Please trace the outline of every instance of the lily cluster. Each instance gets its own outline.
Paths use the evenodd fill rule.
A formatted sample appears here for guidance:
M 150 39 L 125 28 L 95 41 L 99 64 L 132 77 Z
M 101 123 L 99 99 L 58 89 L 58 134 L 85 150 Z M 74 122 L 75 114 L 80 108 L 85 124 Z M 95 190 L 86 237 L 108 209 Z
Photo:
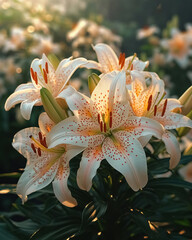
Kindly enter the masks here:
M 56 60 L 48 59 L 44 54 L 42 59 L 35 59 L 31 65 L 31 77 L 32 83 L 23 84 L 16 88 L 15 92 L 6 100 L 5 109 L 8 110 L 21 102 L 21 112 L 24 118 L 29 119 L 33 106 L 43 105 L 45 110 L 39 117 L 39 128 L 33 127 L 22 130 L 15 135 L 13 141 L 13 147 L 27 159 L 26 167 L 17 185 L 17 192 L 24 202 L 29 194 L 43 188 L 52 182 L 55 195 L 62 204 L 71 207 L 77 205 L 76 199 L 72 196 L 67 183 L 70 172 L 69 161 L 81 152 L 82 156 L 77 175 L 77 182 L 79 187 L 84 190 L 89 191 L 92 185 L 92 181 L 102 160 L 106 159 L 109 164 L 123 175 L 131 188 L 135 191 L 144 188 L 148 181 L 147 168 L 147 161 L 144 148 L 152 137 L 164 142 L 167 151 L 170 155 L 170 169 L 174 168 L 179 162 L 181 155 L 177 138 L 171 130 L 181 127 L 192 127 L 192 121 L 187 117 L 178 113 L 182 106 L 179 100 L 167 98 L 164 88 L 164 82 L 155 73 L 144 71 L 148 64 L 139 60 L 136 55 L 126 58 L 124 53 L 121 53 L 119 59 L 114 52 L 108 45 L 100 43 L 93 47 L 98 57 L 98 62 L 81 58 L 73 59 L 69 58 L 63 60 L 58 64 Z M 72 74 L 79 68 L 99 69 L 101 75 L 92 74 L 89 78 L 90 97 L 78 92 L 69 83 Z

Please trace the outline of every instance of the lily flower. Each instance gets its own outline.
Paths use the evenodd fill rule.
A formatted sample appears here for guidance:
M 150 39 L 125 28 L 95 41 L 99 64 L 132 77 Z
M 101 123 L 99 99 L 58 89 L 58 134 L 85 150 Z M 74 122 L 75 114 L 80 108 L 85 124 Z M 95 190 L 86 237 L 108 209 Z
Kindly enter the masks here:
M 98 70 L 102 73 L 107 73 L 117 70 L 115 71 L 120 71 L 124 70 L 127 74 L 127 82 L 130 82 L 129 73 L 133 70 L 143 71 L 148 65 L 149 63 L 148 61 L 144 62 L 138 59 L 135 55 L 125 58 L 125 53 L 121 53 L 119 57 L 119 59 L 111 47 L 106 44 L 100 43 L 93 46 L 93 48 L 97 55 L 98 61 L 99 62 L 97 62 L 90 60 L 84 67 Z
M 113 72 L 103 76 L 94 90 L 90 99 L 69 86 L 63 93 L 63 97 L 65 96 L 66 101 L 70 109 L 74 112 L 75 116 L 70 117 L 60 122 L 51 130 L 47 136 L 47 142 L 50 149 L 61 144 L 70 144 L 85 147 L 77 175 L 77 182 L 80 188 L 88 191 L 92 185 L 92 180 L 103 159 L 107 160 L 109 164 L 123 175 L 132 189 L 136 191 L 143 188 L 147 182 L 147 166 L 145 153 L 141 144 L 136 138 L 150 134 L 160 138 L 163 132 L 162 126 L 157 122 L 151 119 L 133 116 L 128 102 L 126 98 L 126 76 L 124 71 L 117 74 Z
M 40 95 L 40 91 L 42 87 L 47 88 L 53 96 L 53 97 L 57 98 L 64 88 L 72 75 L 76 70 L 78 68 L 87 62 L 87 60 L 83 58 L 79 58 L 72 60 L 70 58 L 62 60 L 58 66 L 56 70 L 54 68 L 52 64 L 48 59 L 44 53 L 41 59 L 34 59 L 31 65 L 30 71 L 31 75 L 32 83 L 22 84 L 16 88 L 15 92 L 10 95 L 5 104 L 5 110 L 7 111 L 11 108 L 15 106 L 16 104 L 21 103 L 20 107 L 22 116 L 29 121 L 33 105 L 38 106 L 42 105 L 42 103 Z
M 83 149 L 80 147 L 65 145 L 64 144 L 54 148 L 49 149 L 47 148 L 46 135 L 50 131 L 54 124 L 48 117 L 46 113 L 42 113 L 39 118 L 39 124 L 40 128 L 34 127 L 27 128 L 20 131 L 14 136 L 13 143 L 13 147 L 28 160 L 24 172 L 18 182 L 16 191 L 18 195 L 22 198 L 23 204 L 27 199 L 28 195 L 45 187 L 52 182 L 53 186 L 53 190 L 57 198 L 60 202 L 66 206 L 71 207 L 78 205 L 76 201 L 72 196 L 67 184 L 68 177 L 70 172 L 69 165 L 69 161 L 75 156 L 80 153 Z
M 181 108 L 182 106 L 179 100 L 170 98 L 163 98 L 166 94 L 164 88 L 164 82 L 155 74 L 151 72 L 151 82 L 148 87 L 146 81 L 144 74 L 138 73 L 140 72 L 135 72 L 133 76 L 133 81 L 131 85 L 131 90 L 128 90 L 130 104 L 132 108 L 135 115 L 141 117 L 147 117 L 152 119 L 160 123 L 164 128 L 164 133 L 162 136 L 162 140 L 164 141 L 167 151 L 171 155 L 170 162 L 170 168 L 174 168 L 178 163 L 180 159 L 181 153 L 179 148 L 179 144 L 174 134 L 167 130 L 175 129 L 179 127 L 192 127 L 192 121 L 187 117 L 180 114 L 174 112 L 173 110 L 177 108 Z M 144 140 L 141 138 L 142 145 L 144 145 L 148 142 L 146 137 Z M 151 137 L 150 135 L 148 141 Z

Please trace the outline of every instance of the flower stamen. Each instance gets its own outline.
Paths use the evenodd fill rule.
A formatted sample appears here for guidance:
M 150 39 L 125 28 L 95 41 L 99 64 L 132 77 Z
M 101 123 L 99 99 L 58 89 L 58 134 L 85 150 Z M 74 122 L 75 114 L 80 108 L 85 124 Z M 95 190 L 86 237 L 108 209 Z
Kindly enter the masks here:
M 31 75 L 34 80 L 34 72 L 32 68 L 30 68 Z
M 151 107 L 152 101 L 152 96 L 151 94 L 148 100 L 147 112 L 148 111 L 149 111 Z
M 44 68 L 43 71 L 44 74 L 43 74 L 46 85 L 48 83 L 48 79 L 46 70 Z
M 132 70 L 133 69 L 133 65 L 132 67 L 133 64 L 132 64 L 134 60 L 137 55 L 136 54 L 135 52 L 130 62 L 129 63 L 127 70 Z
M 37 149 L 39 157 L 41 157 L 41 149 L 39 148 Z
M 121 68 L 122 69 L 125 63 L 125 53 L 120 53 L 119 60 L 119 64 Z
M 48 63 L 46 61 L 45 65 L 45 69 L 47 74 L 49 73 L 48 67 Z
M 101 120 L 100 125 L 100 131 L 103 132 L 103 122 Z
M 107 130 L 106 123 L 104 123 L 104 132 L 106 133 Z
M 154 116 L 156 116 L 157 110 L 157 105 L 155 105 L 154 110 Z
M 164 116 L 166 109 L 168 100 L 166 99 L 164 104 L 161 116 Z
M 36 149 L 33 143 L 31 143 L 31 147 L 34 153 L 36 153 Z
M 110 128 L 112 128 L 112 112 L 110 112 L 109 125 Z
M 37 72 L 34 72 L 34 80 L 36 84 L 37 85 L 38 85 L 38 81 Z
M 98 122 L 100 125 L 100 114 L 98 114 Z

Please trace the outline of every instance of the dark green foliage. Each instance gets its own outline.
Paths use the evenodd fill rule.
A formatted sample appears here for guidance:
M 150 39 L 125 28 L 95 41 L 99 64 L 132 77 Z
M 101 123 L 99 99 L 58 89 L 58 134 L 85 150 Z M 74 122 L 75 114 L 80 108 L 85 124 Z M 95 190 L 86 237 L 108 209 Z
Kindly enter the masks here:
M 147 151 L 147 155 L 151 155 L 148 160 L 149 176 L 149 181 L 147 185 L 144 189 L 137 192 L 131 190 L 122 175 L 110 167 L 106 161 L 103 161 L 93 181 L 93 186 L 88 193 L 79 189 L 76 182 L 76 173 L 79 165 L 80 155 L 71 161 L 71 173 L 68 183 L 73 195 L 78 200 L 78 206 L 71 208 L 66 207 L 59 203 L 53 194 L 51 186 L 29 196 L 29 199 L 23 206 L 18 198 L 16 200 L 9 212 L 1 212 L 0 224 L 2 240 L 29 240 L 62 240 L 66 239 L 87 240 L 101 239 L 112 240 L 120 239 L 123 240 L 137 240 L 144 239 L 145 236 L 152 240 L 170 240 L 168 239 L 183 240 L 191 238 L 192 218 L 192 207 L 191 194 L 192 184 L 182 180 L 177 171 L 181 165 L 184 165 L 191 161 L 192 156 L 183 156 L 180 164 L 176 170 L 172 171 L 172 175 L 168 178 L 158 177 L 157 174 L 165 173 L 168 168 L 169 158 L 158 159 Z M 10 188 L 11 192 L 14 193 L 14 185 L 1 186 L 1 189 Z

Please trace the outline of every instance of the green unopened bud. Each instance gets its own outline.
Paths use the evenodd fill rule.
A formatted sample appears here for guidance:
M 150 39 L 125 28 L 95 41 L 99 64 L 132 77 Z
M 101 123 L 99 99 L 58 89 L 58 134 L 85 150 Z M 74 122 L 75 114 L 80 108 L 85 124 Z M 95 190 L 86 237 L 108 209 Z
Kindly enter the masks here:
M 50 92 L 45 88 L 42 88 L 40 91 L 42 103 L 43 103 L 44 110 L 45 110 L 47 114 L 54 123 L 57 123 L 67 118 L 67 114 L 66 113 L 57 102 Z
M 182 114 L 185 115 L 189 113 L 192 109 L 192 86 L 190 87 L 189 87 L 179 99 L 179 100 L 183 106 L 182 107 Z
M 178 128 L 177 130 L 179 137 L 185 136 L 190 130 L 192 128 L 184 127 L 180 127 L 182 128 Z M 192 119 L 192 109 L 186 116 L 191 119 Z
M 56 55 L 52 54 L 49 54 L 48 57 L 49 60 L 53 66 L 55 70 L 56 70 L 60 62 L 58 58 L 57 59 Z
M 99 83 L 100 79 L 98 75 L 94 73 L 92 73 L 88 78 L 88 84 L 89 90 L 91 95 L 93 91 L 97 85 Z

